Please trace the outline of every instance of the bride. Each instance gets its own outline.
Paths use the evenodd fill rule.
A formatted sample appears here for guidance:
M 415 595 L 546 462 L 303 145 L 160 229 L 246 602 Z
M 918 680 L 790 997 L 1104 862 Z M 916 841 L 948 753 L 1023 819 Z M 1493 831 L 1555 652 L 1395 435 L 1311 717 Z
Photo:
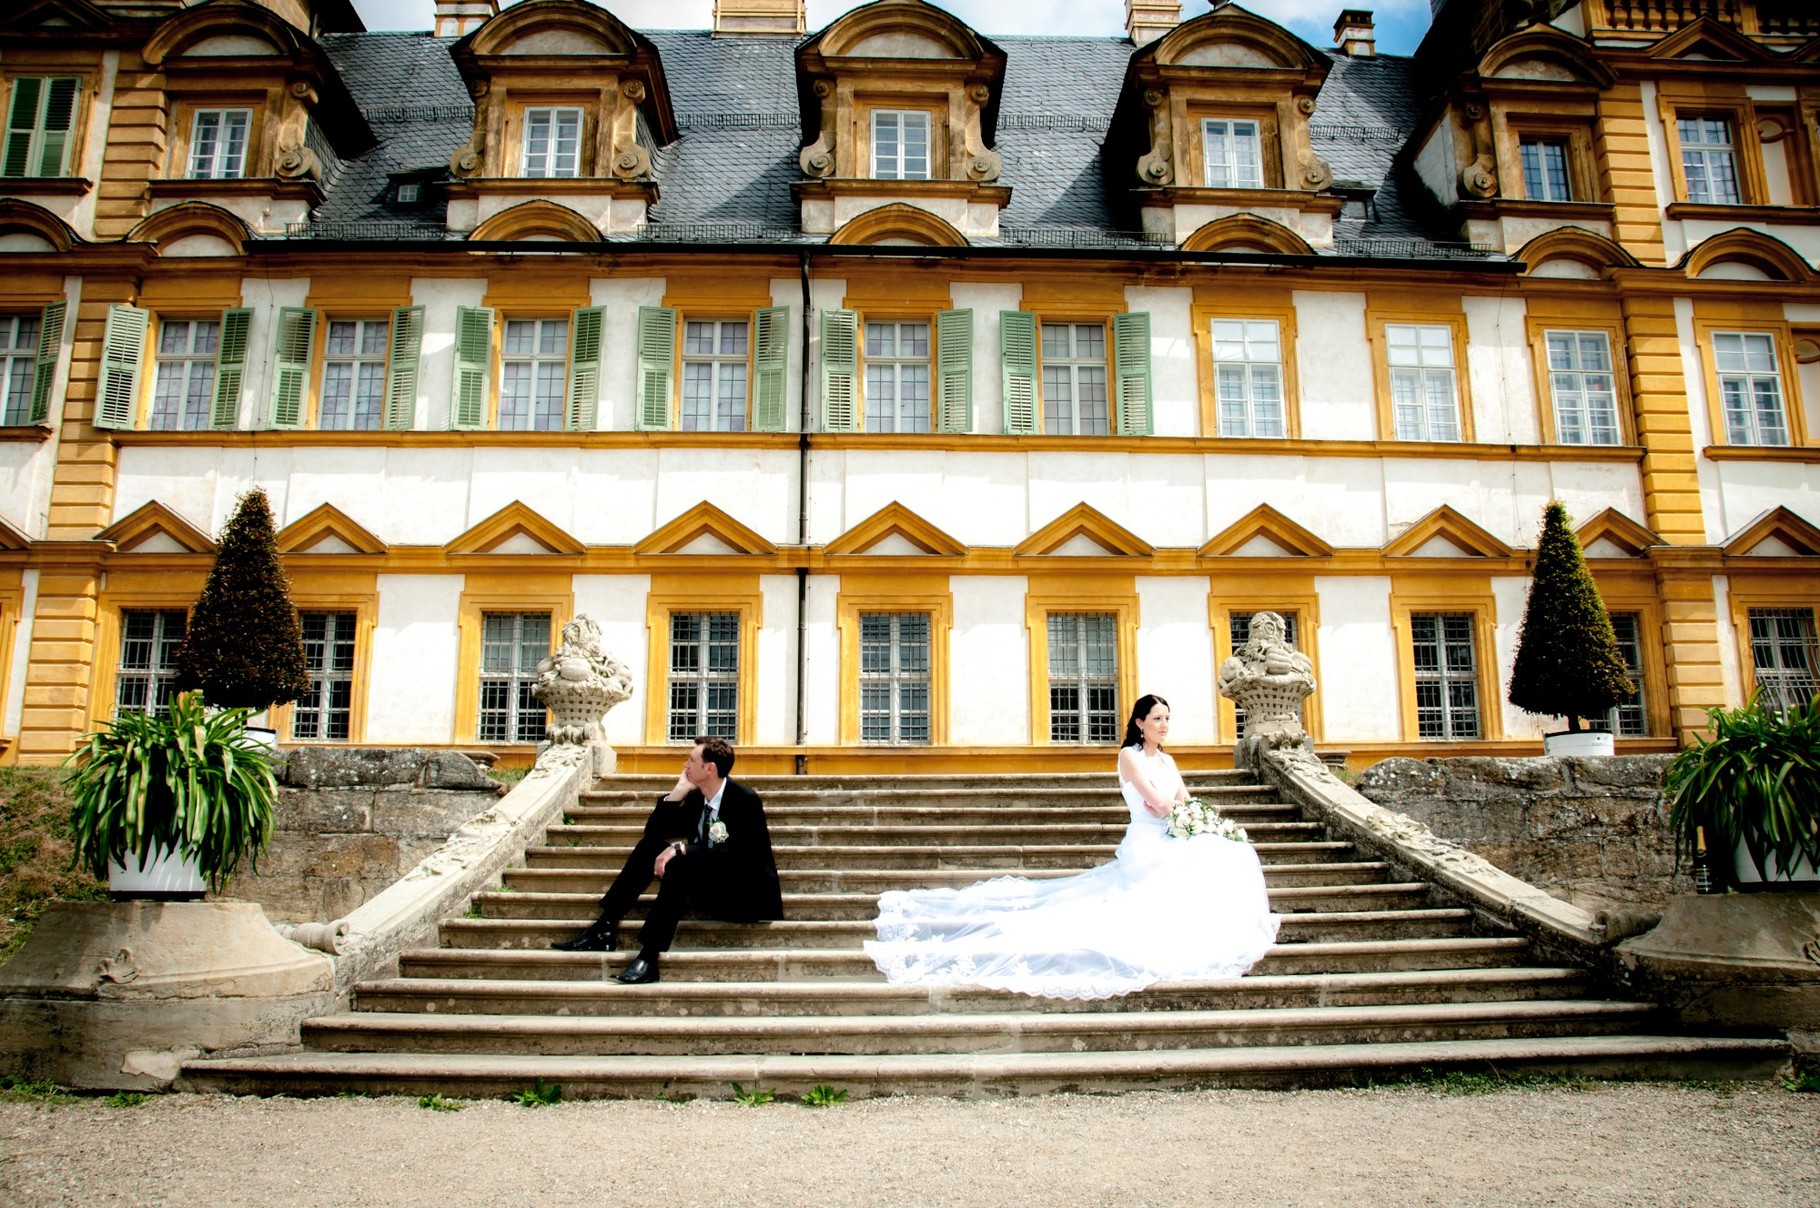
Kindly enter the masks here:
M 1160 981 L 1237 977 L 1263 956 L 1275 941 L 1279 920 L 1270 913 L 1260 862 L 1250 844 L 1209 834 L 1177 839 L 1166 834 L 1171 806 L 1189 796 L 1181 776 L 1162 744 L 1169 729 L 1170 708 L 1164 698 L 1146 694 L 1135 703 L 1118 759 L 1120 786 L 1131 816 L 1112 862 L 1066 878 L 1035 880 L 1007 875 L 961 888 L 890 891 L 881 895 L 876 940 L 864 943 L 865 950 L 891 983 L 978 986 L 1056 998 L 1097 999 L 1130 993 Z

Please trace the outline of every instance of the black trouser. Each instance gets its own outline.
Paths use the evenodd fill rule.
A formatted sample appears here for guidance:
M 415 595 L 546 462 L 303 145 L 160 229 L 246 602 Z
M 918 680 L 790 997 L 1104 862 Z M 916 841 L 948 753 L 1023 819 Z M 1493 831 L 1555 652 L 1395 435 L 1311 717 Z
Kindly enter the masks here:
M 641 951 L 662 952 L 671 946 L 678 921 L 698 895 L 692 865 L 696 862 L 685 856 L 677 856 L 667 864 L 665 875 L 658 879 L 658 893 L 637 936 Z M 653 880 L 652 868 L 657 858 L 673 840 L 645 838 L 633 848 L 622 869 L 600 901 L 600 921 L 617 925 L 636 903 L 640 894 Z

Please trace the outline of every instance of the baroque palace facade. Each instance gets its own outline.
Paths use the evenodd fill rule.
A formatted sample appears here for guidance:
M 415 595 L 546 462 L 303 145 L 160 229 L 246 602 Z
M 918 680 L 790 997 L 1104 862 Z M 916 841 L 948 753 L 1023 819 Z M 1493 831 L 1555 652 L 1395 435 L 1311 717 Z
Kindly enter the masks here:
M 1255 609 L 1282 612 L 1322 682 L 1306 718 L 1317 741 L 1365 763 L 1392 753 L 1533 753 L 1544 725 L 1503 701 L 1543 504 L 1569 506 L 1639 685 L 1611 720 L 1623 752 L 1673 750 L 1717 703 L 1812 694 L 1820 548 L 1820 10 L 1805 0 L 1437 0 L 1435 27 L 1413 59 L 1375 54 L 1369 13 L 1346 10 L 1324 50 L 1239 7 L 1127 2 L 1129 38 L 986 37 L 922 0 L 879 0 L 807 32 L 800 0 L 720 0 L 711 31 L 635 31 L 587 0 L 439 0 L 436 33 L 366 33 L 346 0 L 20 0 L 0 20 L 0 359 L 0 736 L 6 761 L 52 762 L 118 710 L 156 706 L 220 527 L 246 489 L 264 487 L 276 512 L 316 685 L 275 717 L 285 741 L 490 747 L 523 759 L 544 725 L 527 685 L 565 620 L 590 613 L 637 686 L 606 726 L 628 769 L 669 769 L 677 742 L 704 730 L 734 737 L 753 771 L 1104 769 L 1132 699 L 1148 690 L 1173 700 L 1177 750 L 1216 764 L 1240 722 L 1212 682 Z

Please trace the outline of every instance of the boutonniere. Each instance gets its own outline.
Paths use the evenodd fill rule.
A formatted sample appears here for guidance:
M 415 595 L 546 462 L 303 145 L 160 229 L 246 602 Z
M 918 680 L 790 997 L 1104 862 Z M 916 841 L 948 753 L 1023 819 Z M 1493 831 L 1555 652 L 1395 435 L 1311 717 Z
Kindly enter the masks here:
M 725 823 L 717 818 L 708 827 L 707 834 L 710 842 L 716 844 L 727 842 L 729 832 Z

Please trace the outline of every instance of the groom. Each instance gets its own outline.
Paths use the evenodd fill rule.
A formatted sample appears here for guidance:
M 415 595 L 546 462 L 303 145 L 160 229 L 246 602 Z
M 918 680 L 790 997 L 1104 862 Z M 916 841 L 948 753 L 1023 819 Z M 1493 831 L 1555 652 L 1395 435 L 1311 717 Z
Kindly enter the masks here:
M 550 945 L 561 951 L 613 951 L 617 926 L 654 876 L 660 882 L 657 896 L 638 935 L 639 955 L 615 979 L 625 985 L 658 982 L 660 955 L 670 947 L 679 918 L 690 907 L 722 920 L 741 922 L 782 919 L 781 893 L 765 816 L 758 793 L 726 778 L 736 760 L 733 749 L 722 737 L 697 737 L 676 785 L 656 803 L 640 840 L 600 902 L 600 917 L 579 935 Z

